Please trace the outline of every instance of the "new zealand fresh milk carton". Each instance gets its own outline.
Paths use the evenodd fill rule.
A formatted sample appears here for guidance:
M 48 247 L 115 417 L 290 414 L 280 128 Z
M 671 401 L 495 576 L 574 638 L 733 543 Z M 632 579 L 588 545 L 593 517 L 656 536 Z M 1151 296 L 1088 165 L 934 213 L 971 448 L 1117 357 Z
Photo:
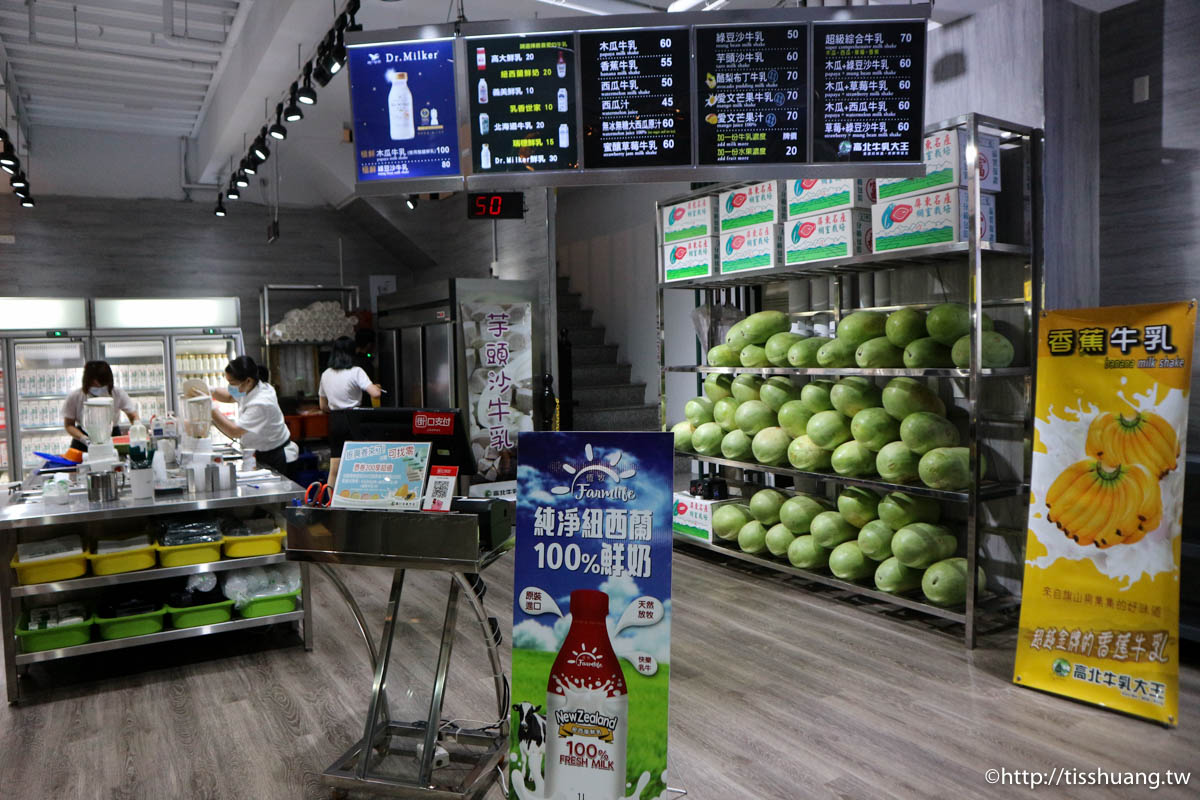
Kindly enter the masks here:
M 773 268 L 780 264 L 780 225 L 769 223 L 737 229 L 721 236 L 719 261 L 721 274 Z
M 966 154 L 967 132 L 961 129 L 939 131 L 924 137 L 923 158 L 926 168 L 926 176 L 914 178 L 878 178 L 877 183 L 878 201 L 929 192 L 936 189 L 966 186 L 967 181 Z M 980 134 L 978 164 L 981 191 L 998 193 L 1001 189 L 999 140 L 996 136 Z
M 843 208 L 838 210 L 787 221 L 783 227 L 784 264 L 790 265 L 835 258 L 845 258 L 872 252 L 871 211 L 864 209 Z
M 714 266 L 716 262 L 717 242 L 716 237 L 704 237 L 670 244 L 663 247 L 663 257 L 664 281 L 669 282 L 710 276 L 715 273 Z
M 786 181 L 785 213 L 788 220 L 809 216 L 821 212 L 854 207 L 868 210 L 876 200 L 876 179 L 800 179 Z
M 717 235 L 716 224 L 716 211 L 717 197 L 707 196 L 662 208 L 662 244 Z
M 719 211 L 720 233 L 752 226 L 777 223 L 781 221 L 781 198 L 782 188 L 779 181 L 767 181 L 724 192 L 719 195 Z
M 874 252 L 883 252 L 891 250 L 967 240 L 968 204 L 966 189 L 948 189 L 922 195 L 879 202 L 872 207 L 872 227 Z M 980 211 L 982 239 L 994 243 L 996 239 L 995 197 L 981 193 Z

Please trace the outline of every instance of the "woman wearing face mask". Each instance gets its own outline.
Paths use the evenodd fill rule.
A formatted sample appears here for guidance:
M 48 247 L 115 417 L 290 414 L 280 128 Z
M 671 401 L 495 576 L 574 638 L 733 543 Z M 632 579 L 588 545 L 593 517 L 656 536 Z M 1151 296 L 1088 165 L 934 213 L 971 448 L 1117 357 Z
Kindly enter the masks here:
M 222 402 L 236 402 L 238 406 L 238 423 L 231 422 L 214 407 L 212 411 L 212 421 L 215 427 L 232 439 L 240 440 L 243 449 L 254 449 L 257 463 L 290 477 L 290 464 L 299 457 L 299 447 L 292 442 L 274 389 L 267 381 L 270 373 L 248 356 L 241 356 L 230 361 L 225 370 L 228 387 L 213 389 L 212 399 Z
M 126 392 L 114 386 L 113 374 L 109 363 L 99 360 L 86 362 L 84 368 L 81 388 L 73 391 L 67 398 L 63 407 L 64 427 L 72 438 L 72 447 L 83 452 L 87 451 L 88 435 L 81 427 L 85 400 L 90 398 L 111 397 L 113 401 L 112 435 L 119 435 L 118 424 L 120 412 L 124 412 L 131 424 L 138 419 L 137 407 Z

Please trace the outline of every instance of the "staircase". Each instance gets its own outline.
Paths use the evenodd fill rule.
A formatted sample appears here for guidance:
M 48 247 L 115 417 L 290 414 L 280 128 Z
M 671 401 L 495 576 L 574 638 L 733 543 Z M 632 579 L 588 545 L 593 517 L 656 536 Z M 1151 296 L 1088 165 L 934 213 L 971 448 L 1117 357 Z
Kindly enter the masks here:
M 572 390 L 575 403 L 573 429 L 582 431 L 659 430 L 659 409 L 657 405 L 646 405 L 646 384 L 631 382 L 631 365 L 618 362 L 618 345 L 605 343 L 605 329 L 592 323 L 593 310 L 583 308 L 581 295 L 569 291 L 568 278 L 559 277 L 557 283 L 558 327 L 567 328 L 572 357 Z

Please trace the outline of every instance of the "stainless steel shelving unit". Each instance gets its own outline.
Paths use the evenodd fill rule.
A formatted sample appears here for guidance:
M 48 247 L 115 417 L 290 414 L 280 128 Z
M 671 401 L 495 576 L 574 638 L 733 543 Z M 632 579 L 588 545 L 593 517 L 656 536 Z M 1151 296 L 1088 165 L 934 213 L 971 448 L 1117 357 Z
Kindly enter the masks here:
M 659 245 L 658 317 L 660 381 L 660 419 L 666 431 L 666 381 L 668 373 L 781 375 L 793 377 L 820 376 L 908 377 L 957 382 L 963 388 L 971 466 L 971 483 L 965 491 L 947 492 L 922 486 L 812 472 L 678 452 L 676 456 L 699 462 L 702 473 L 711 468 L 745 486 L 767 486 L 768 476 L 782 476 L 823 486 L 860 486 L 884 492 L 899 491 L 966 506 L 962 551 L 968 561 L 966 604 L 956 609 L 941 608 L 917 598 L 886 594 L 866 585 L 840 580 L 824 572 L 798 569 L 783 561 L 747 554 L 731 547 L 677 534 L 675 540 L 733 558 L 963 625 L 965 646 L 974 648 L 984 597 L 975 577 L 982 536 L 1008 536 L 1006 530 L 981 524 L 980 505 L 1002 498 L 1028 497 L 1029 454 L 1018 481 L 981 480 L 980 455 L 983 428 L 1018 427 L 1032 441 L 1034 374 L 1032 365 L 982 370 L 982 316 L 985 308 L 1019 308 L 1024 324 L 1023 351 L 1030 365 L 1036 355 L 1036 324 L 1041 300 L 1041 167 L 1042 131 L 977 114 L 966 114 L 928 126 L 926 133 L 957 127 L 967 136 L 967 193 L 970 224 L 967 240 L 756 271 L 664 283 Z M 969 368 L 909 369 L 828 369 L 715 367 L 667 364 L 664 295 L 667 290 L 694 291 L 697 305 L 733 304 L 748 313 L 762 309 L 763 287 L 814 278 L 831 279 L 830 308 L 789 312 L 793 320 L 826 318 L 835 325 L 848 312 L 863 310 L 886 312 L 902 307 L 929 308 L 943 300 L 895 305 L 845 303 L 858 276 L 885 270 L 902 270 L 913 267 L 966 268 L 973 357 Z M 980 131 L 1000 136 L 1003 150 L 1018 148 L 1024 187 L 1007 180 L 1003 191 L 1019 193 L 1027 244 L 995 244 L 982 240 L 977 156 Z M 1025 413 L 988 419 L 980 414 L 983 390 L 999 381 L 1019 381 Z M 1021 271 L 1025 296 L 983 298 L 984 274 L 1011 269 Z M 661 241 L 661 207 L 735 188 L 743 183 L 711 186 L 658 202 L 656 209 L 656 243 Z M 990 606 L 1016 607 L 1010 598 L 987 598 Z M 709 340 L 708 349 L 720 342 Z

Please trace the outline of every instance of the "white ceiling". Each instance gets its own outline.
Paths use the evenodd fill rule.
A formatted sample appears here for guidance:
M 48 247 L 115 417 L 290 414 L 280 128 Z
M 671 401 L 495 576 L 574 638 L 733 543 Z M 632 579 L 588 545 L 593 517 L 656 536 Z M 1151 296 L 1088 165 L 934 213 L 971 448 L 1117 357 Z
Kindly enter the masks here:
M 24 124 L 192 136 L 204 115 L 213 83 L 218 80 L 228 52 L 235 44 L 245 10 L 254 0 L 0 0 L 0 60 L 8 64 L 10 86 L 19 95 Z M 168 13 L 174 13 L 173 26 L 168 23 Z

